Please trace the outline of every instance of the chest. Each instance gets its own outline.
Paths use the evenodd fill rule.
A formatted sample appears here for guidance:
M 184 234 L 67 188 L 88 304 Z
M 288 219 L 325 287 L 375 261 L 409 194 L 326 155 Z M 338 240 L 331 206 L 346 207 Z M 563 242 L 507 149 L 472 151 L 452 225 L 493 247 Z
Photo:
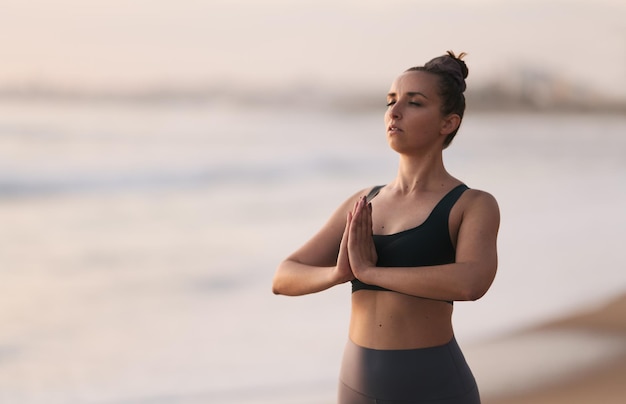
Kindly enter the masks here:
M 451 201 L 448 194 L 443 198 L 439 195 L 431 195 L 425 198 L 400 201 L 382 197 L 372 201 L 372 224 L 373 234 L 382 242 L 386 237 L 394 241 L 395 245 L 409 244 L 414 245 L 427 245 L 433 242 L 450 242 L 453 249 L 456 245 L 456 241 L 462 218 L 462 207 L 456 203 L 456 197 Z
M 445 264 L 455 262 L 455 247 L 450 235 L 448 222 L 447 218 L 434 215 L 430 215 L 423 223 L 415 227 L 391 234 L 380 235 L 374 235 L 373 239 L 378 259 L 377 265 L 385 267 L 409 267 Z
M 428 197 L 424 197 L 417 199 L 402 200 L 387 198 L 382 196 L 372 201 L 372 226 L 374 234 L 386 235 L 399 233 L 407 230 L 416 228 L 425 223 L 435 213 L 441 199 L 441 195 L 433 195 Z M 446 217 L 447 212 L 443 212 Z

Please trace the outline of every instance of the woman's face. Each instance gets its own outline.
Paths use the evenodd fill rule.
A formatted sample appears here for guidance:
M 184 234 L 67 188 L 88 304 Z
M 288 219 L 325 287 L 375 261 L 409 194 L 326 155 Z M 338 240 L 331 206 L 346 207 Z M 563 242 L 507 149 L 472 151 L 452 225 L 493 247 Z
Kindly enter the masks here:
M 388 142 L 393 149 L 400 153 L 410 154 L 434 148 L 443 148 L 443 142 L 450 131 L 446 123 L 447 119 L 441 113 L 441 102 L 438 92 L 438 79 L 436 75 L 420 71 L 410 71 L 402 74 L 394 81 L 387 96 L 387 110 L 385 114 L 385 123 Z

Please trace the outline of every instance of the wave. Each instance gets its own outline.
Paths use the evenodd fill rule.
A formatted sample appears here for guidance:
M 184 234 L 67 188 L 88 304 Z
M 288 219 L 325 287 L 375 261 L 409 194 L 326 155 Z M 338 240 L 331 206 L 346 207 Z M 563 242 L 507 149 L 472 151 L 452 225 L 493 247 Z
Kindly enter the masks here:
M 216 187 L 223 185 L 239 185 L 285 183 L 316 177 L 352 176 L 372 169 L 371 164 L 364 164 L 358 160 L 349 160 L 332 157 L 319 157 L 306 160 L 244 165 L 226 165 L 198 167 L 189 169 L 163 168 L 147 168 L 131 171 L 105 172 L 101 170 L 76 172 L 36 173 L 24 173 L 0 176 L 0 197 L 33 196 L 86 193 L 106 193 L 130 191 L 141 191 L 188 188 Z

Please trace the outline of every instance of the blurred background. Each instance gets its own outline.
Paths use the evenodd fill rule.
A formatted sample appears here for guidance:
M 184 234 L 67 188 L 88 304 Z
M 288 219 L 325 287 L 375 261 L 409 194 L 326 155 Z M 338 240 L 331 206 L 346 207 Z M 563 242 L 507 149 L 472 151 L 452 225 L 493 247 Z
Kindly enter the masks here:
M 275 265 L 317 230 L 340 202 L 357 190 L 393 179 L 397 158 L 386 146 L 383 123 L 386 90 L 400 72 L 449 51 L 468 52 L 468 110 L 458 137 L 445 155 L 448 170 L 471 186 L 489 191 L 499 200 L 502 215 L 499 273 L 490 292 L 481 301 L 455 304 L 455 330 L 488 403 L 623 402 L 626 370 L 626 276 L 623 250 L 626 234 L 626 3 L 616 0 L 527 1 L 465 0 L 423 1 L 147 0 L 0 0 L 0 339 L 0 403 L 66 404 L 263 403 L 332 403 L 348 323 L 350 290 L 348 284 L 313 296 L 286 298 L 270 294 Z

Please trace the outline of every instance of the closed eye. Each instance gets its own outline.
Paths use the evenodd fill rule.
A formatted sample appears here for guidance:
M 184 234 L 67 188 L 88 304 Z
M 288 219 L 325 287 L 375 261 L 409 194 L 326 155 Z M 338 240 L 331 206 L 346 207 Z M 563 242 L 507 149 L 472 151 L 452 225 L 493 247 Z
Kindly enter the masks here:
M 407 104 L 419 107 L 420 107 L 424 104 L 417 102 L 410 102 Z M 385 105 L 388 107 L 389 107 L 395 104 L 397 102 L 395 101 L 390 101 Z

